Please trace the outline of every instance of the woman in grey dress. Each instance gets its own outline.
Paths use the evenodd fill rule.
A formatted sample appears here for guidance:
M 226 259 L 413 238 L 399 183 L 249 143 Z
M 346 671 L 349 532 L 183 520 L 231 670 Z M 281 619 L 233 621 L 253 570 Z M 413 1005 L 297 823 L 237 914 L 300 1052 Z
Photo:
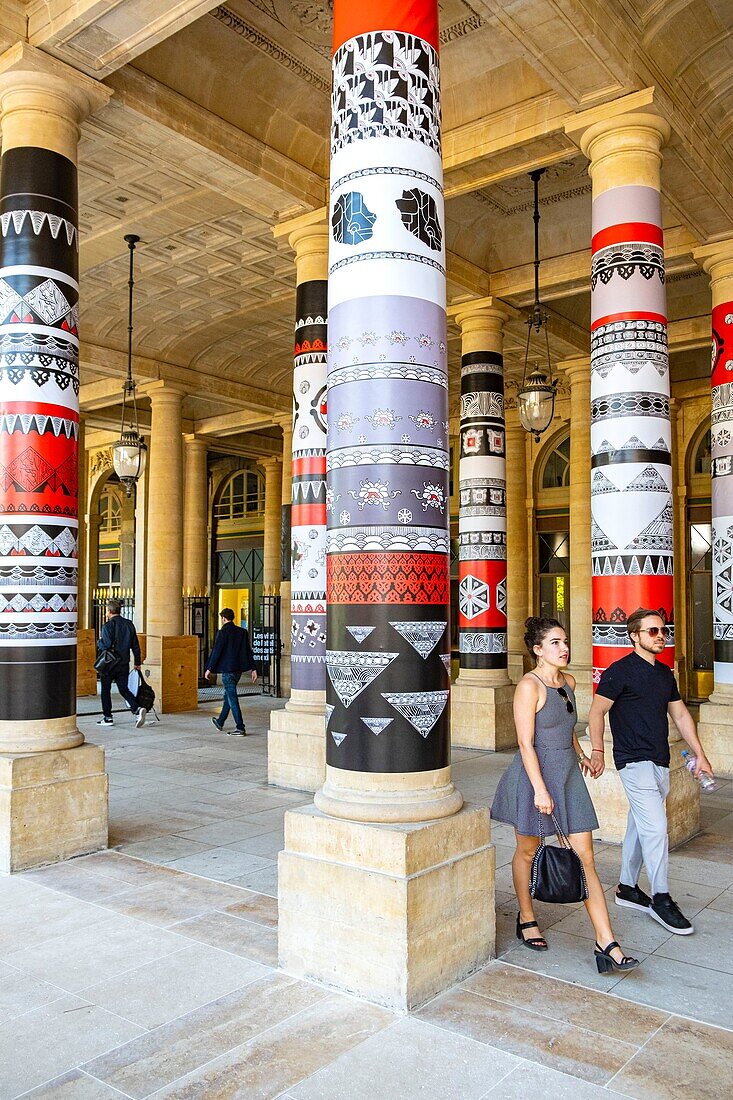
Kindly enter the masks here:
M 515 826 L 516 848 L 512 863 L 513 880 L 519 904 L 516 935 L 530 949 L 547 950 L 547 942 L 539 933 L 530 892 L 531 864 L 539 843 L 539 820 L 542 813 L 544 834 L 551 837 L 555 832 L 552 813 L 583 863 L 589 896 L 585 904 L 597 937 L 595 955 L 599 973 L 635 968 L 639 960 L 625 956 L 612 934 L 606 900 L 594 863 L 592 831 L 599 824 L 582 775 L 600 773 L 600 758 L 586 758 L 573 731 L 577 720 L 574 677 L 565 671 L 570 656 L 565 631 L 557 620 L 531 617 L 526 622 L 525 644 L 537 667 L 518 682 L 514 699 L 514 719 L 520 748 L 499 783 L 491 811 L 492 818 Z

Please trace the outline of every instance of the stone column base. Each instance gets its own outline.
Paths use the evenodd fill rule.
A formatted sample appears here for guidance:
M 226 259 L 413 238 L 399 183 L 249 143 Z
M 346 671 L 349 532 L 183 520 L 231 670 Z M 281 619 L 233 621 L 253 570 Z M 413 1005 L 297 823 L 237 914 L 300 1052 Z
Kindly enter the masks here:
M 733 701 L 717 702 L 715 692 L 706 703 L 701 704 L 699 712 L 698 733 L 704 749 L 716 776 L 733 777 Z
M 285 813 L 285 849 L 279 854 L 279 966 L 287 972 L 356 995 L 397 1011 L 408 1012 L 481 967 L 495 952 L 495 851 L 491 843 L 488 809 L 470 808 L 442 820 L 417 824 L 376 824 L 329 818 L 310 805 Z
M 700 787 L 684 766 L 680 753 L 686 743 L 678 736 L 670 739 L 670 791 L 666 801 L 669 841 L 670 847 L 675 847 L 700 832 Z M 612 758 L 611 745 L 606 743 L 606 769 L 600 779 L 585 779 L 599 822 L 598 838 L 603 842 L 622 844 L 625 835 L 629 806 L 628 800 Z M 588 756 L 592 750 L 589 739 L 582 738 L 580 744 Z
M 272 785 L 314 793 L 324 784 L 326 771 L 325 691 L 322 701 L 315 704 L 303 704 L 292 698 L 284 708 L 271 712 L 268 736 L 268 782 Z
M 156 693 L 156 709 L 162 713 L 175 713 L 196 710 L 198 706 L 198 638 L 192 636 L 164 637 L 148 635 L 146 639 L 146 655 L 142 672 Z
M 460 674 L 451 691 L 451 741 L 456 746 L 497 751 L 513 748 L 517 746 L 516 731 L 513 719 L 513 701 L 515 689 L 514 684 L 494 685 L 463 682 Z
M 92 744 L 82 744 L 76 748 L 28 754 L 0 754 L 0 871 L 7 873 L 25 870 L 105 849 L 108 843 L 108 779 L 104 769 L 104 750 Z

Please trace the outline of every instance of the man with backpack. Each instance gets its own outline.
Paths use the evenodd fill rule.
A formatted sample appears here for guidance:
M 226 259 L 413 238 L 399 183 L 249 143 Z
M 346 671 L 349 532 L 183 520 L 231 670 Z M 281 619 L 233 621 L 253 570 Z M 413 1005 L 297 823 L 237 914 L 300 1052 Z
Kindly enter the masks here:
M 111 694 L 111 684 L 115 683 L 120 694 L 136 717 L 136 728 L 142 728 L 145 723 L 147 711 L 144 707 L 139 707 L 136 698 L 129 689 L 128 684 L 130 651 L 132 652 L 135 670 L 140 671 L 141 661 L 141 651 L 134 623 L 130 620 L 121 616 L 122 605 L 119 600 L 109 599 L 106 606 L 107 620 L 103 627 L 98 645 L 99 657 L 96 667 L 100 670 L 101 690 L 101 700 L 103 716 L 97 724 L 104 726 L 113 726 Z M 98 662 L 107 654 L 102 668 Z
M 246 736 L 246 732 L 237 693 L 237 685 L 243 672 L 250 671 L 253 685 L 257 679 L 254 657 L 247 630 L 234 625 L 234 610 L 225 607 L 220 613 L 222 625 L 217 634 L 205 671 L 205 679 L 212 679 L 217 673 L 221 673 L 225 696 L 221 711 L 218 718 L 212 717 L 212 724 L 221 732 L 231 709 L 235 724 L 235 729 L 227 734 Z

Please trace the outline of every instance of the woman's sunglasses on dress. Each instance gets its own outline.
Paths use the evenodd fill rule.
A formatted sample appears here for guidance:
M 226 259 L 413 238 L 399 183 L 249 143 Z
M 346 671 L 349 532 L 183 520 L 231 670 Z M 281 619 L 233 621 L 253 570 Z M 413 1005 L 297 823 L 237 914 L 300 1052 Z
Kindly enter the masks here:
M 640 628 L 640 632 L 647 632 L 651 638 L 656 638 L 660 633 L 664 638 L 668 638 L 670 635 L 670 628 L 666 626 L 658 627 L 657 625 L 650 628 Z
M 574 708 L 565 688 L 561 687 L 557 689 L 559 696 L 564 700 L 566 705 L 567 711 L 570 715 L 574 713 Z

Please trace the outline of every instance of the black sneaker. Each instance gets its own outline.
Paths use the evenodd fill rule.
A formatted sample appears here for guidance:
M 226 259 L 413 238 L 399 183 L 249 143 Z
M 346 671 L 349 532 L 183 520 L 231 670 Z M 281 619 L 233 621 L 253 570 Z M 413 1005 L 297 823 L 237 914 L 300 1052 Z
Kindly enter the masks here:
M 235 735 L 246 736 L 246 729 L 243 727 L 239 728 L 235 728 L 234 730 L 225 731 L 228 735 L 233 736 Z
M 215 717 L 212 717 L 211 720 L 212 723 L 219 732 L 223 732 L 223 727 Z
M 113 726 L 114 722 L 112 718 L 103 717 L 102 719 L 98 720 L 96 724 L 103 726 Z
M 615 903 L 620 906 L 648 912 L 652 900 L 638 885 L 630 886 L 620 882 L 617 887 L 615 897 Z
M 648 911 L 650 915 L 671 933 L 679 935 L 687 935 L 692 934 L 694 930 L 692 925 L 682 913 L 668 892 L 655 894 Z

